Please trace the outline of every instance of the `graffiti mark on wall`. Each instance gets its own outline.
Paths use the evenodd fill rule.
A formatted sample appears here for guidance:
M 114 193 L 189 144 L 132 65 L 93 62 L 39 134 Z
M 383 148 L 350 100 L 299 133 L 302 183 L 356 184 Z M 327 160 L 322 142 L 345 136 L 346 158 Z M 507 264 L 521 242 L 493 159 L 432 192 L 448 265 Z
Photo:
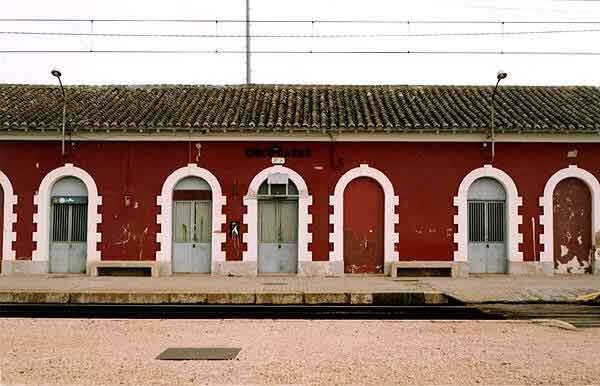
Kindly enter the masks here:
M 119 240 L 113 243 L 113 245 L 122 246 L 124 250 L 123 251 L 124 256 L 120 257 L 125 259 L 130 257 L 126 255 L 129 253 L 127 248 L 131 243 L 135 249 L 135 254 L 138 259 L 142 261 L 144 249 L 144 244 L 147 238 L 149 230 L 149 226 L 145 227 L 142 232 L 137 233 L 132 230 L 132 224 L 127 224 L 121 227 L 121 234 Z

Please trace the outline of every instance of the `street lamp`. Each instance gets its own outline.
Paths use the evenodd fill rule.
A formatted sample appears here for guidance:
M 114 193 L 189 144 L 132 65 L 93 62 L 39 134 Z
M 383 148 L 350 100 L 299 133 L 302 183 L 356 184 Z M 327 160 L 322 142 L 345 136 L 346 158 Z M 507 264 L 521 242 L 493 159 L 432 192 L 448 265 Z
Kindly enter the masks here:
M 497 82 L 492 94 L 491 103 L 491 133 L 490 137 L 491 141 L 492 163 L 494 161 L 495 153 L 495 141 L 494 143 L 495 135 L 494 126 L 495 120 L 494 122 L 495 114 L 495 98 L 499 85 L 500 81 L 507 78 L 507 73 L 500 70 L 497 74 Z
M 57 78 L 61 89 L 63 106 L 62 113 L 62 134 L 61 151 L 63 158 L 65 155 L 65 134 L 66 112 L 66 97 L 64 88 L 62 84 L 61 78 L 62 74 L 58 69 L 54 69 L 51 71 L 51 75 Z

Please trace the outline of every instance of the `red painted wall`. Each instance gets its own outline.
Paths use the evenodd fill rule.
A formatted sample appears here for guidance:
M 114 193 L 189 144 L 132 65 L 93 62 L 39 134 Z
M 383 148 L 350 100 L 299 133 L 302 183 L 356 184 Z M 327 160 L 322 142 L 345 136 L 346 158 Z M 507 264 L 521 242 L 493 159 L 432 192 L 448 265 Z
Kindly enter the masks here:
M 400 217 L 398 250 L 401 259 L 450 260 L 456 247 L 453 241 L 455 208 L 452 201 L 462 179 L 468 172 L 489 162 L 488 150 L 479 143 L 349 143 L 279 142 L 281 148 L 310 148 L 311 156 L 303 158 L 286 158 L 286 165 L 303 176 L 313 197 L 312 251 L 314 260 L 327 260 L 330 247 L 328 240 L 330 207 L 328 201 L 336 182 L 344 172 L 364 162 L 384 172 L 392 182 L 400 203 L 396 210 Z M 158 246 L 155 235 L 158 230 L 156 197 L 160 192 L 163 182 L 171 172 L 198 157 L 199 165 L 210 170 L 220 181 L 227 203 L 224 209 L 228 221 L 242 221 L 243 210 L 242 199 L 253 176 L 270 165 L 270 158 L 247 157 L 247 147 L 267 148 L 274 144 L 266 142 L 208 142 L 75 142 L 66 160 L 87 171 L 95 180 L 103 200 L 100 210 L 103 220 L 100 226 L 102 241 L 99 245 L 103 259 L 153 259 Z M 556 171 L 574 163 L 596 175 L 600 180 L 600 144 L 513 144 L 499 143 L 496 147 L 495 166 L 507 172 L 515 182 L 524 202 L 519 212 L 523 217 L 524 242 L 521 247 L 526 261 L 533 258 L 531 218 L 535 219 L 538 233 L 541 210 L 538 203 L 547 179 Z M 18 259 L 30 259 L 33 247 L 32 236 L 33 196 L 44 176 L 53 169 L 66 163 L 60 156 L 60 142 L 20 142 L 2 141 L 0 145 L 0 168 L 10 179 L 18 198 L 15 252 Z M 228 260 L 241 260 L 241 248 L 235 249 L 229 239 L 225 246 Z M 578 159 L 567 159 L 567 151 L 578 149 Z M 201 143 L 201 155 L 195 148 Z
M 3 258 L 3 241 L 4 231 L 3 233 L 4 227 L 4 192 L 1 186 L 0 188 L 0 262 Z M 0 273 L 1 271 L 1 266 L 0 268 Z

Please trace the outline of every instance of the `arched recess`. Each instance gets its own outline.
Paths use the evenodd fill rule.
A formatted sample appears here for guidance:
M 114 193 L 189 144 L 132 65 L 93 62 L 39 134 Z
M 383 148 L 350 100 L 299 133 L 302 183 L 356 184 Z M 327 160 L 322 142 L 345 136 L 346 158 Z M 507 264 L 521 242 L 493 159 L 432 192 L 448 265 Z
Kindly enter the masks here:
M 258 262 L 258 210 L 257 193 L 260 186 L 270 175 L 279 173 L 286 174 L 291 181 L 295 184 L 298 190 L 298 262 L 307 261 L 312 261 L 312 252 L 308 250 L 308 244 L 312 242 L 312 235 L 309 231 L 309 226 L 312 222 L 312 216 L 309 212 L 309 206 L 312 205 L 312 196 L 309 195 L 307 185 L 303 178 L 296 172 L 289 168 L 279 165 L 275 165 L 262 170 L 251 181 L 247 194 L 243 197 L 243 202 L 247 209 L 243 217 L 243 222 L 247 227 L 247 232 L 243 234 L 243 242 L 247 244 L 246 251 L 243 252 L 243 261 L 248 262 Z
M 545 186 L 543 195 L 539 200 L 539 204 L 543 209 L 543 213 L 540 217 L 540 223 L 543 227 L 543 231 L 540 235 L 540 242 L 543 246 L 544 250 L 540 252 L 540 262 L 545 263 L 554 264 L 554 227 L 553 196 L 555 189 L 559 182 L 567 178 L 577 178 L 583 181 L 589 189 L 591 194 L 592 216 L 591 214 L 592 226 L 592 240 L 594 240 L 594 233 L 598 231 L 600 226 L 600 184 L 594 175 L 589 172 L 574 165 L 570 165 L 569 167 L 559 170 L 550 177 Z M 596 254 L 596 263 L 600 258 Z
M 4 242 L 0 246 L 2 249 L 2 258 L 7 261 L 15 259 L 15 252 L 13 249 L 13 244 L 16 240 L 16 234 L 13 230 L 14 225 L 17 221 L 17 214 L 13 211 L 17 203 L 17 197 L 14 193 L 12 185 L 6 175 L 0 171 L 0 186 L 4 195 L 3 200 L 3 217 L 2 222 L 3 226 L 2 230 L 3 234 L 2 241 Z
M 454 236 L 454 242 L 458 244 L 458 248 L 454 253 L 454 261 L 468 263 L 468 195 L 469 189 L 472 183 L 477 180 L 484 177 L 492 178 L 501 183 L 505 190 L 506 194 L 507 238 L 507 261 L 518 262 L 523 261 L 523 254 L 519 250 L 519 244 L 523 242 L 523 236 L 519 229 L 519 225 L 522 224 L 522 216 L 518 214 L 518 209 L 522 204 L 522 198 L 518 195 L 518 191 L 514 182 L 510 176 L 500 169 L 495 168 L 491 165 L 485 165 L 482 167 L 474 170 L 467 174 L 459 185 L 458 195 L 454 197 L 453 203 L 458 209 L 458 215 L 454 215 L 454 224 L 458 225 L 458 229 Z
M 330 198 L 329 204 L 333 207 L 333 213 L 330 217 L 330 222 L 333 226 L 333 233 L 330 233 L 330 242 L 333 243 L 333 251 L 330 252 L 330 261 L 344 262 L 344 237 L 343 233 L 344 221 L 343 215 L 344 207 L 344 192 L 348 184 L 353 180 L 360 177 L 368 177 L 373 179 L 379 183 L 383 189 L 384 195 L 384 263 L 398 261 L 399 254 L 395 249 L 395 244 L 399 241 L 399 237 L 394 227 L 399 223 L 399 215 L 395 213 L 395 206 L 399 204 L 399 198 L 395 195 L 392 183 L 382 172 L 365 164 L 361 165 L 346 172 L 338 181 L 334 189 L 334 193 Z
M 37 212 L 33 216 L 33 223 L 37 225 L 37 230 L 33 232 L 33 240 L 36 244 L 36 248 L 32 254 L 32 261 L 49 261 L 49 238 L 50 204 L 52 187 L 58 180 L 64 177 L 75 177 L 81 180 L 85 184 L 88 194 L 87 248 L 87 263 L 101 260 L 101 252 L 97 250 L 97 243 L 101 241 L 101 234 L 98 230 L 98 224 L 102 222 L 102 217 L 98 212 L 98 208 L 102 203 L 102 197 L 99 196 L 96 184 L 93 178 L 84 170 L 68 163 L 63 166 L 53 170 L 45 176 L 41 183 L 37 193 L 34 197 L 34 203 L 37 207 Z
M 226 217 L 222 211 L 223 207 L 226 203 L 226 197 L 222 195 L 222 189 L 216 177 L 208 170 L 200 167 L 195 164 L 189 164 L 176 170 L 167 177 L 162 187 L 161 193 L 157 198 L 157 204 L 160 209 L 160 214 L 157 215 L 157 222 L 160 226 L 160 232 L 158 232 L 156 238 L 160 247 L 156 254 L 156 261 L 170 263 L 172 259 L 172 225 L 173 217 L 172 213 L 173 201 L 173 191 L 178 182 L 187 177 L 197 177 L 206 181 L 210 186 L 212 193 L 212 226 L 211 249 L 211 260 L 213 267 L 216 262 L 225 261 L 225 252 L 221 250 L 221 246 L 225 241 L 226 234 L 222 231 L 222 227 L 226 222 Z

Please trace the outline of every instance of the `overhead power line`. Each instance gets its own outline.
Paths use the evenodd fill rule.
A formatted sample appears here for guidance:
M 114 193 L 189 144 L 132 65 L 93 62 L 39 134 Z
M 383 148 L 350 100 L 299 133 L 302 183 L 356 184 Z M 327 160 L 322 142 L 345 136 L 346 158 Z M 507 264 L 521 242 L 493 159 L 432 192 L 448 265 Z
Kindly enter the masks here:
M 350 50 L 345 51 L 325 50 L 257 50 L 251 52 L 254 54 L 400 54 L 404 55 L 408 54 L 425 55 L 429 54 L 438 55 L 548 55 L 567 56 L 571 55 L 578 56 L 600 56 L 600 51 L 512 51 L 433 51 L 411 50 L 370 51 Z M 89 50 L 0 50 L 0 53 L 12 54 L 17 53 L 42 53 L 46 54 L 53 53 L 70 54 L 101 53 L 146 54 L 245 54 L 246 50 L 98 50 L 93 49 Z
M 412 20 L 408 19 L 404 20 L 384 20 L 352 19 L 293 19 L 289 20 L 281 19 L 258 19 L 256 20 L 250 20 L 250 23 L 351 23 L 362 24 L 600 24 L 600 20 L 578 21 L 553 20 L 555 21 L 546 20 L 542 21 L 537 20 Z M 154 19 L 100 18 L 0 18 L 0 22 L 119 22 L 142 23 L 148 22 L 153 23 L 246 23 L 246 19 Z
M 534 31 L 490 32 L 470 32 L 448 33 L 417 33 L 395 34 L 382 34 L 378 33 L 366 34 L 319 34 L 315 33 L 303 34 L 254 34 L 250 35 L 242 34 L 171 34 L 149 33 L 101 33 L 71 32 L 46 32 L 24 31 L 0 31 L 0 35 L 63 36 L 100 37 L 149 37 L 172 38 L 276 38 L 370 38 L 415 37 L 454 37 L 477 36 L 500 36 L 558 34 L 567 33 L 581 33 L 600 32 L 600 29 L 580 29 L 576 30 L 556 30 Z

